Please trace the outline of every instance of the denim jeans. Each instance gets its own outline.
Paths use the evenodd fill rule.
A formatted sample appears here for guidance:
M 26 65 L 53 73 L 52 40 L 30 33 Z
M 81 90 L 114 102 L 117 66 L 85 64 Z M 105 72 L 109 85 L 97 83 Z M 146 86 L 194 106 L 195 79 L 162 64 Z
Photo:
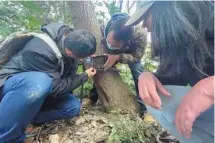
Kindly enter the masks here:
M 138 78 L 140 74 L 144 71 L 142 65 L 141 66 L 141 61 L 137 61 L 139 62 L 133 62 L 128 64 L 130 69 L 131 73 L 132 74 L 135 85 L 136 92 L 137 96 L 136 97 L 139 104 L 140 104 L 141 112 L 145 112 L 146 111 L 146 107 L 141 99 L 139 95 L 138 84 Z
M 0 143 L 22 143 L 25 139 L 25 130 L 27 126 L 31 123 L 42 123 L 51 121 L 59 119 L 66 119 L 71 118 L 78 115 L 80 110 L 81 104 L 79 99 L 71 94 L 63 96 L 59 96 L 55 98 L 47 95 L 50 95 L 51 88 L 52 84 L 52 80 L 47 74 L 39 72 L 24 72 L 15 75 L 9 78 L 5 83 L 2 89 L 2 93 L 0 96 Z
M 168 85 L 164 87 L 169 91 L 172 96 L 170 97 L 166 97 L 162 95 L 160 95 L 160 96 L 162 103 L 162 110 L 158 110 L 153 108 L 149 106 L 147 106 L 147 111 L 159 122 L 162 127 L 166 129 L 182 143 L 213 143 L 214 141 L 214 106 L 213 106 L 198 117 L 194 123 L 192 131 L 191 138 L 188 140 L 183 136 L 179 134 L 177 130 L 174 122 L 175 116 L 176 111 L 183 97 L 190 89 L 190 87 L 180 86 L 173 86 Z

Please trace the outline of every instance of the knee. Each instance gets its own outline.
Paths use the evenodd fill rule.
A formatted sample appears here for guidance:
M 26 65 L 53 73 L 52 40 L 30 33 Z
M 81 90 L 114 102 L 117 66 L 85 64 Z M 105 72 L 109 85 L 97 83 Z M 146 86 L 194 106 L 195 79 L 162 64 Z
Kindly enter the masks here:
M 33 72 L 29 74 L 23 81 L 22 85 L 27 92 L 27 97 L 33 101 L 36 100 L 41 99 L 45 99 L 45 98 L 50 92 L 52 84 L 52 81 L 51 76 L 50 78 L 47 74 L 40 72 Z
M 73 100 L 70 105 L 65 111 L 67 116 L 70 118 L 77 116 L 80 114 L 81 106 L 81 102 L 79 98 L 75 97 L 77 99 L 73 99 Z
M 77 102 L 74 106 L 74 116 L 78 116 L 80 113 L 81 107 L 81 103 L 82 102 L 78 101 Z

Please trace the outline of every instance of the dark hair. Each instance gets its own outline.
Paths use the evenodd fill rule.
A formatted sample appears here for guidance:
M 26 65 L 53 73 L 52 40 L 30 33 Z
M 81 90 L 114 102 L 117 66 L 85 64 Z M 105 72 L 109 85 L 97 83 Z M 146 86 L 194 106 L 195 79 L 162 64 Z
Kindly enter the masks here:
M 211 25 L 213 26 L 213 7 L 211 3 L 206 1 L 175 1 L 161 2 L 157 1 L 159 2 L 155 2 L 151 8 L 152 18 L 152 45 L 154 56 L 159 57 L 160 63 L 158 70 L 158 74 L 169 76 L 180 76 L 188 68 L 194 68 L 202 74 L 207 75 L 203 70 L 206 64 L 206 59 L 212 57 L 209 46 L 206 43 L 205 39 L 205 35 L 207 28 Z M 210 20 L 212 23 L 208 23 Z
M 120 18 L 114 21 L 110 27 L 111 28 L 109 29 L 114 31 L 114 39 L 117 41 L 121 41 L 125 42 L 129 41 L 132 37 L 133 33 L 133 27 L 127 27 L 125 26 L 124 28 L 125 23 L 128 21 L 129 17 L 123 17 L 125 18 Z
M 91 55 L 95 53 L 96 49 L 96 39 L 93 35 L 93 34 L 85 30 L 81 29 L 80 29 L 69 33 L 67 37 L 65 39 L 64 44 L 65 42 L 65 47 L 71 50 L 74 55 L 80 58 L 84 58 Z

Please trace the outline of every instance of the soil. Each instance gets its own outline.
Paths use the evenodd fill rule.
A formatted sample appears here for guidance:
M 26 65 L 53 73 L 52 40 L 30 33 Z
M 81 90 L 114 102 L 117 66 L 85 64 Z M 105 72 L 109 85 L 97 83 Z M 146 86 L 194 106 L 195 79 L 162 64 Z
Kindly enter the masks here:
M 93 107 L 83 108 L 81 113 L 80 116 L 69 120 L 62 120 L 56 121 L 49 123 L 44 124 L 40 126 L 35 129 L 36 131 L 31 133 L 27 135 L 27 138 L 26 143 L 103 143 L 107 142 L 107 140 L 111 132 L 112 124 L 114 122 L 118 120 L 118 116 L 115 114 L 108 114 L 103 111 L 101 107 L 97 105 Z M 158 143 L 179 143 L 174 137 L 170 136 L 167 132 L 163 130 L 159 137 L 156 137 Z M 144 120 L 147 120 L 150 124 L 150 122 L 154 122 L 153 119 L 148 118 Z M 124 116 L 128 116 L 130 115 L 126 115 Z M 116 142 L 114 143 L 118 143 L 120 142 Z

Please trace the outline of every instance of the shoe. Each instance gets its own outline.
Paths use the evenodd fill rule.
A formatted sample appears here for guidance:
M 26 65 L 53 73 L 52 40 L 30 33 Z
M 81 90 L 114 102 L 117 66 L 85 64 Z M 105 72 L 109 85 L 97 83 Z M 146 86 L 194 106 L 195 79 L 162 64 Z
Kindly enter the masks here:
M 26 139 L 24 143 L 34 143 L 35 138 L 37 135 L 37 133 L 38 135 L 42 127 L 38 126 L 30 125 L 26 128 L 25 132 L 26 134 Z
M 84 108 L 93 106 L 92 101 L 91 102 L 90 98 L 83 98 L 82 101 L 82 107 Z

